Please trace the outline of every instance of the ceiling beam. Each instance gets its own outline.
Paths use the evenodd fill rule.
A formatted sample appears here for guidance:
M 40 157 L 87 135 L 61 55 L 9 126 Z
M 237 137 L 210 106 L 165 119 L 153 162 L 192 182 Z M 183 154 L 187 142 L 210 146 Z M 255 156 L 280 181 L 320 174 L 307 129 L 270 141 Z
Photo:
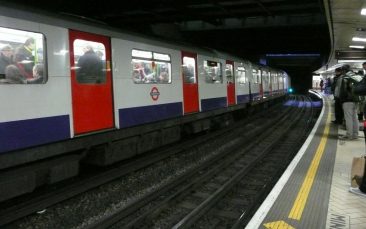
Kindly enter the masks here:
M 268 16 L 248 18 L 243 19 L 231 18 L 221 19 L 223 24 L 219 25 L 220 24 L 207 23 L 204 21 L 186 21 L 179 24 L 181 31 L 191 31 L 214 30 L 237 29 L 260 28 L 273 27 L 286 26 L 290 27 L 308 25 L 322 25 L 326 23 L 324 17 L 319 13 L 317 14 L 302 15 L 282 16 L 274 16 L 272 17 Z

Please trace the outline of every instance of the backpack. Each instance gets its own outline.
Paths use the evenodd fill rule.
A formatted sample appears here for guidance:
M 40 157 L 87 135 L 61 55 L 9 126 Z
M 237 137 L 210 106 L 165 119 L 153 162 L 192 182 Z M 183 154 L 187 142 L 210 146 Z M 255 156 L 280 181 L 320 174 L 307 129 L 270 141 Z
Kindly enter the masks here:
M 353 72 L 347 72 L 346 75 L 348 76 L 347 79 L 348 81 L 349 79 L 349 87 L 351 87 L 351 94 L 354 99 L 353 101 L 357 102 L 360 101 L 360 94 L 358 94 L 358 90 L 355 89 L 359 86 L 363 79 L 362 76 L 354 74 Z

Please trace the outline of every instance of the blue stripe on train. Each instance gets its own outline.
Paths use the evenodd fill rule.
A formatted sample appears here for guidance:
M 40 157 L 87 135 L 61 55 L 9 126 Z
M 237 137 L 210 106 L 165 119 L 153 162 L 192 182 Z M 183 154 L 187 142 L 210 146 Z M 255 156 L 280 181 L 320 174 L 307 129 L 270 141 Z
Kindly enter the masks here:
M 257 99 L 260 98 L 261 99 L 262 98 L 260 93 L 252 93 L 252 97 L 253 99 Z
M 218 97 L 220 98 L 216 98 L 202 99 L 201 102 L 201 107 L 202 111 L 207 111 L 216 109 L 220 108 L 227 107 L 227 97 Z
M 242 103 L 246 103 L 250 101 L 250 95 L 248 94 L 246 95 L 238 95 L 237 98 L 237 102 L 238 104 Z
M 140 107 L 127 108 L 123 109 L 119 109 L 119 118 L 120 128 L 124 128 L 146 123 L 172 118 L 182 116 L 183 112 L 182 103 L 178 102 L 174 103 L 155 105 Z
M 0 153 L 9 151 L 33 146 L 48 143 L 62 140 L 70 138 L 70 120 L 68 115 L 61 115 L 63 116 L 58 116 L 25 120 L 0 123 Z

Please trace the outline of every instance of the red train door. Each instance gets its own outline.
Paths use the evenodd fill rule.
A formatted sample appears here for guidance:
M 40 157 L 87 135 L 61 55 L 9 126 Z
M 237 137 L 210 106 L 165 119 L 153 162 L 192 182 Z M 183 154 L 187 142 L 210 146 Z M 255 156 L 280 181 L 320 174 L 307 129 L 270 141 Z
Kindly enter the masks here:
M 182 51 L 182 67 L 183 87 L 183 91 L 184 113 L 189 113 L 198 112 L 199 110 L 198 84 L 197 75 L 197 54 L 188 52 Z
M 227 80 L 227 98 L 228 106 L 235 105 L 235 86 L 234 67 L 234 62 L 232 61 L 227 60 L 226 63 L 226 67 L 225 71 Z
M 110 48 L 110 38 L 108 37 L 79 31 L 69 30 L 70 61 L 71 71 L 71 79 L 73 118 L 74 134 L 81 134 L 105 129 L 114 128 L 112 88 L 112 80 L 110 68 L 111 53 Z

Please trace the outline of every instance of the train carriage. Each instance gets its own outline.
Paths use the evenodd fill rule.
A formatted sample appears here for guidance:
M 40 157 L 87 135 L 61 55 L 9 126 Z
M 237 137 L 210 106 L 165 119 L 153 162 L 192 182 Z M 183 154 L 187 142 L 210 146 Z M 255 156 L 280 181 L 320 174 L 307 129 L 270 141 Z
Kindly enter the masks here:
M 180 71 L 180 62 L 181 56 L 179 50 L 146 44 L 142 46 L 140 43 L 126 40 L 112 38 L 113 56 L 114 95 L 115 105 L 116 127 L 121 128 L 128 127 L 175 117 L 183 116 L 183 104 L 182 81 Z
M 270 93 L 268 83 L 263 86 L 261 67 L 239 58 L 211 50 L 148 38 L 140 35 L 123 32 L 103 25 L 93 24 L 72 18 L 64 19 L 47 14 L 31 12 L 0 6 L 0 51 L 14 55 L 0 74 L 0 95 L 3 99 L 0 105 L 0 169 L 8 169 L 9 177 L 0 182 L 6 191 L 0 191 L 0 201 L 31 191 L 36 187 L 47 182 L 53 183 L 77 175 L 80 160 L 86 163 L 101 165 L 107 165 L 179 140 L 183 134 L 189 134 L 207 130 L 214 126 L 222 127 L 231 122 L 234 116 L 242 116 L 244 108 L 252 106 L 251 101 L 266 103 L 263 99 L 264 93 Z M 289 77 L 283 72 L 283 77 L 279 77 L 279 90 L 287 91 L 290 81 Z M 34 178 L 51 177 L 47 181 Z M 22 169 L 27 166 L 28 172 Z
M 277 70 L 273 70 L 271 75 L 272 79 L 272 86 L 271 84 L 272 90 L 272 95 L 275 96 L 279 94 L 279 89 L 278 78 L 278 74 L 279 74 Z
M 15 53 L 29 37 L 35 38 L 35 48 L 38 56 L 37 63 L 45 66 L 43 81 L 36 84 L 16 84 L 4 82 L 1 85 L 0 96 L 3 98 L 0 104 L 0 135 L 1 141 L 0 148 L 0 152 L 5 152 L 9 151 L 66 139 L 72 137 L 71 107 L 70 68 L 69 59 L 65 50 L 68 50 L 68 30 L 63 28 L 30 21 L 0 16 L 0 43 L 2 46 L 11 44 Z M 20 64 L 27 61 L 23 60 L 18 63 Z

